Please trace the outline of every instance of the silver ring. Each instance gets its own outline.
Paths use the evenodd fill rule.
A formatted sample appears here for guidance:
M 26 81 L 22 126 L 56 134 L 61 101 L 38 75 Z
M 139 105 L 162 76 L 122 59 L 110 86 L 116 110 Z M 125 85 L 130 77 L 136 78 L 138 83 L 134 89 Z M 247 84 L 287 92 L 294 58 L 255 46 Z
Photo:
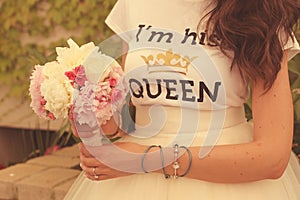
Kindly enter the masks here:
M 93 167 L 92 169 L 94 177 L 95 176 L 97 176 L 96 172 L 95 174 L 96 167 Z
M 99 177 L 96 173 L 96 171 L 95 173 L 96 167 L 93 167 L 93 174 L 95 179 L 98 179 Z

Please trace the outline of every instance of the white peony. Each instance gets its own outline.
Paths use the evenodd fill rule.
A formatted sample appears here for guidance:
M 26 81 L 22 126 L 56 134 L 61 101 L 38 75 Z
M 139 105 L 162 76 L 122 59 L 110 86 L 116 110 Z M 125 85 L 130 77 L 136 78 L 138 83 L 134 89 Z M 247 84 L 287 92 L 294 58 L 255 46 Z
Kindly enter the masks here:
M 57 62 L 57 61 L 54 61 L 46 63 L 44 67 L 42 72 L 45 77 L 49 79 L 56 79 L 62 82 L 67 81 L 68 79 L 64 74 L 65 72 L 62 65 Z
M 86 59 L 83 64 L 83 65 L 85 68 L 86 75 L 89 81 L 93 83 L 98 83 L 96 82 L 103 81 L 109 74 L 109 68 L 112 64 L 113 65 L 119 66 L 119 64 L 112 58 L 103 54 L 96 49 L 94 49 Z
M 72 92 L 73 88 L 70 84 L 66 82 L 62 82 L 57 79 L 46 79 L 41 85 L 41 94 L 44 98 L 46 101 L 45 109 L 49 111 L 54 114 L 55 118 L 67 118 L 68 116 L 68 111 L 71 105 Z
M 69 46 L 70 47 L 57 47 L 56 50 L 58 56 L 57 57 L 57 61 L 64 66 L 65 70 L 64 68 L 65 71 L 69 71 L 82 64 L 90 53 L 94 50 L 96 49 L 98 50 L 99 48 L 95 46 L 93 42 L 88 43 L 83 45 L 79 47 L 72 39 L 69 39 L 67 42 Z

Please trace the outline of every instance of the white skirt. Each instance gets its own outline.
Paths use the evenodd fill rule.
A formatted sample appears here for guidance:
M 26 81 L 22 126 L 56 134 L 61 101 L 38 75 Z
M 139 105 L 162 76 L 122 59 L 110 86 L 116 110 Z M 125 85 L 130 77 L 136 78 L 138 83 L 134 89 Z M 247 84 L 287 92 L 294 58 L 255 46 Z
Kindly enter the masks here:
M 300 200 L 300 167 L 296 155 L 292 154 L 289 164 L 281 178 L 274 180 L 264 180 L 252 182 L 235 184 L 215 183 L 187 178 L 171 179 L 165 179 L 162 174 L 155 173 L 139 174 L 102 181 L 92 181 L 86 178 L 82 172 L 67 194 L 64 200 L 161 200 L 183 200 L 181 199 L 196 200 L 202 199 L 211 200 L 284 200 Z M 217 145 L 244 143 L 252 140 L 253 126 L 244 120 L 244 112 L 242 108 L 236 109 L 227 109 L 223 128 L 217 141 Z M 150 138 L 145 139 L 127 136 L 120 140 L 139 143 L 145 145 L 157 144 L 166 145 L 175 137 L 170 130 L 178 130 L 178 120 L 177 111 L 168 111 L 168 120 L 165 124 L 160 133 Z M 208 114 L 202 113 L 200 120 L 203 125 L 197 126 L 197 132 L 190 146 L 197 146 L 202 145 L 208 132 L 208 124 L 210 124 L 211 114 L 208 110 Z M 143 118 L 138 122 L 143 124 L 147 119 Z M 140 109 L 142 112 L 138 112 L 137 116 L 141 115 L 146 110 Z M 135 131 L 138 132 L 142 129 Z

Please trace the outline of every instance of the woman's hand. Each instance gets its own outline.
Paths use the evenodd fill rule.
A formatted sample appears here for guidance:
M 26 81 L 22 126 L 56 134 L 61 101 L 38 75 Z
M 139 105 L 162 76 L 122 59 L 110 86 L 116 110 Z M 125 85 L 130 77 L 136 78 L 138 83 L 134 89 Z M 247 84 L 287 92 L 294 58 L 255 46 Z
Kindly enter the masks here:
M 83 143 L 79 143 L 80 157 L 81 162 L 80 165 L 82 169 L 85 173 L 87 177 L 88 178 L 92 180 L 103 180 L 121 177 L 132 175 L 134 173 L 125 172 L 124 170 L 120 170 L 122 167 L 119 168 L 119 170 L 113 168 L 109 166 L 104 164 L 101 160 L 92 155 L 84 145 Z M 125 143 L 114 143 L 113 145 L 130 153 L 142 153 L 144 149 L 143 146 L 137 144 L 124 142 Z M 124 162 L 118 160 L 119 163 L 120 161 L 120 166 L 125 165 L 129 166 L 129 162 L 135 167 L 140 167 L 140 156 L 136 156 L 134 160 L 128 160 L 124 159 Z M 102 146 L 104 147 L 99 147 L 100 151 L 104 154 L 108 155 L 112 158 L 116 157 L 115 156 L 111 154 L 109 147 Z M 121 152 L 115 152 L 117 154 Z
M 117 117 L 113 117 L 109 120 L 105 124 L 101 126 L 102 132 L 102 134 L 107 135 L 105 136 L 111 139 L 112 139 L 116 138 L 121 137 L 126 134 L 119 128 L 119 118 L 120 116 Z M 69 120 L 71 128 L 72 133 L 77 137 L 80 137 L 80 133 L 78 133 L 73 116 L 72 112 L 70 112 L 69 116 Z

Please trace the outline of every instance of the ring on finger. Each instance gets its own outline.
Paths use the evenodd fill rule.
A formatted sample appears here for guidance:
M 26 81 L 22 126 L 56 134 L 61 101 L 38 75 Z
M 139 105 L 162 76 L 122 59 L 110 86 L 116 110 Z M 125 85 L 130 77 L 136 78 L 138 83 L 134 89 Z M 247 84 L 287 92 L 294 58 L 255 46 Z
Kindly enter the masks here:
M 93 175 L 95 179 L 98 179 L 100 177 L 96 174 L 95 170 L 96 172 L 96 167 L 93 167 L 92 172 L 93 170 Z
M 90 179 L 93 180 L 99 180 L 100 176 L 96 175 L 93 175 L 86 173 L 85 172 L 85 176 Z

